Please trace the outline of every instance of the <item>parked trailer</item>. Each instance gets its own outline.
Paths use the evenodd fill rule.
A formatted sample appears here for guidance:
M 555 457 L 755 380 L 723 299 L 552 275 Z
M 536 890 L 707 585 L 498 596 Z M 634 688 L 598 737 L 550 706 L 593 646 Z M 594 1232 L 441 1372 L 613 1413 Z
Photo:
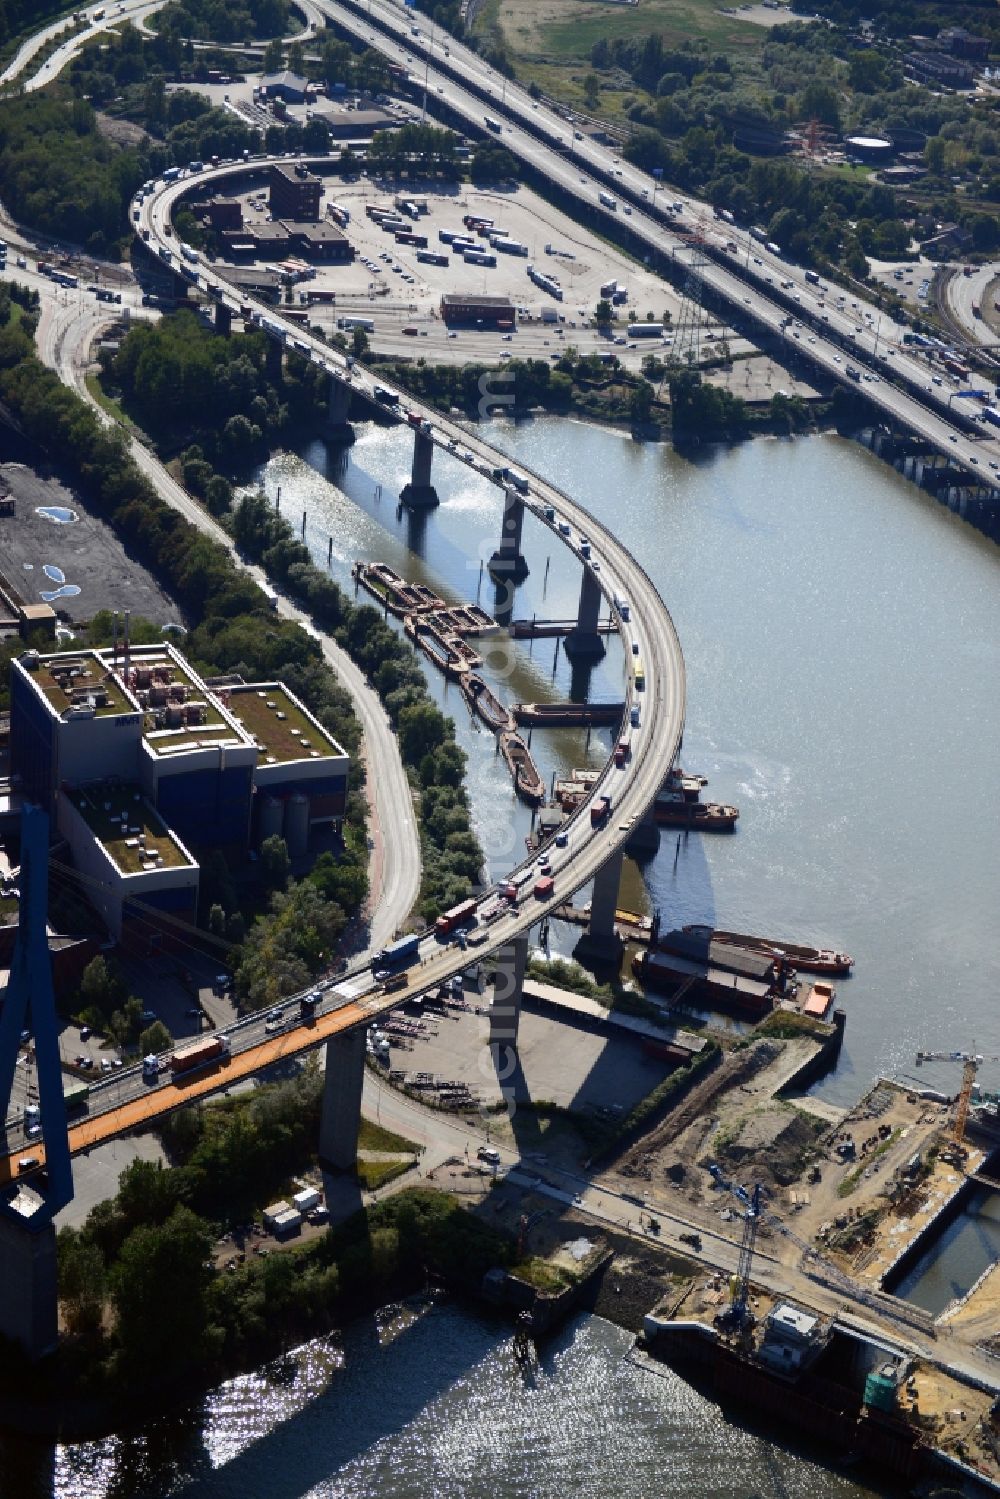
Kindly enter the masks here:
M 373 971 L 385 968 L 397 968 L 412 958 L 416 957 L 419 949 L 419 934 L 412 934 L 387 946 L 373 956 L 371 963 Z
M 495 249 L 503 253 L 524 257 L 527 257 L 529 252 L 528 247 L 525 243 L 510 239 L 502 239 L 498 240 L 494 239 L 492 242 Z
M 628 326 L 628 337 L 662 338 L 663 334 L 663 325 L 659 323 L 643 322 L 636 322 Z
M 417 262 L 439 266 L 447 266 L 451 263 L 447 255 L 427 250 L 418 250 L 416 257 Z
M 469 898 L 439 916 L 435 923 L 435 933 L 439 936 L 445 936 L 476 918 L 476 902 L 474 898 Z
M 229 1053 L 229 1040 L 227 1036 L 217 1033 L 185 1046 L 178 1048 L 169 1056 L 169 1068 L 174 1075 L 185 1074 L 220 1059 Z
M 373 319 L 361 317 L 345 316 L 337 319 L 337 327 L 342 330 L 351 331 L 358 328 L 366 332 L 375 332 L 375 324 Z
M 466 263 L 478 265 L 495 267 L 497 263 L 496 253 L 471 249 L 463 251 L 463 258 Z

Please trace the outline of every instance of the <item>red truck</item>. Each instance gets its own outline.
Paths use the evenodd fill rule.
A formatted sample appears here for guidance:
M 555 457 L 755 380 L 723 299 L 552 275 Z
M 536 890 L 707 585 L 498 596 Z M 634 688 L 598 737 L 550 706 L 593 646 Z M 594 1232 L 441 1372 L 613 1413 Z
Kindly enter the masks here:
M 616 745 L 614 753 L 614 762 L 617 768 L 624 768 L 630 756 L 630 744 L 628 739 L 621 739 Z
M 550 876 L 543 876 L 536 881 L 534 887 L 534 893 L 535 897 L 542 901 L 546 901 L 550 899 L 554 892 L 554 879 Z
M 476 899 L 470 898 L 438 916 L 435 923 L 435 932 L 437 936 L 446 936 L 459 927 L 465 925 L 475 918 L 476 910 Z
M 591 823 L 593 827 L 602 826 L 609 816 L 611 805 L 611 797 L 605 794 L 598 798 L 596 802 L 591 806 Z

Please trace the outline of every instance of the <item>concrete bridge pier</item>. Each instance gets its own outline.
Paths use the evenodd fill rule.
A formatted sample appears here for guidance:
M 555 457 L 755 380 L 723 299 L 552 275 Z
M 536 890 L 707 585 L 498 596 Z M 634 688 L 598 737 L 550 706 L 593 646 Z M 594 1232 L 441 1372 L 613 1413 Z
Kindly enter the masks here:
M 642 860 L 655 855 L 659 850 L 661 831 L 651 806 L 642 818 L 635 823 L 629 834 L 625 850 L 631 858 Z
M 349 1171 L 356 1166 L 366 1054 L 366 1030 L 362 1026 L 330 1039 L 326 1047 L 324 1088 L 319 1143 L 319 1156 L 323 1164 L 338 1170 Z
M 496 579 L 514 583 L 523 581 L 530 570 L 521 549 L 524 512 L 524 501 L 516 490 L 507 487 L 504 493 L 504 506 L 499 547 L 491 556 L 488 566 L 491 575 Z
M 56 1242 L 54 1224 L 45 1212 L 36 1213 L 33 1218 L 21 1219 L 14 1210 L 5 1207 L 0 1213 L 0 1285 L 4 1289 L 0 1301 L 0 1334 L 21 1344 L 32 1360 L 36 1360 L 55 1350 L 58 1338 Z
M 593 964 L 617 966 L 620 961 L 623 944 L 616 930 L 615 920 L 624 855 L 620 849 L 598 870 L 593 883 L 590 925 L 575 947 L 574 955 L 579 961 Z
M 525 933 L 514 938 L 498 951 L 492 1001 L 488 1010 L 489 1032 L 489 1046 L 498 1080 L 502 1086 L 511 1076 L 516 1066 L 517 1041 L 524 980 L 528 955 L 528 939 Z
M 265 371 L 269 379 L 276 384 L 281 384 L 283 376 L 283 345 L 279 339 L 268 337 L 266 342 L 265 365 Z
M 230 336 L 232 325 L 232 310 L 220 300 L 215 303 L 214 312 L 214 327 L 216 332 L 226 337 Z
M 598 632 L 602 595 L 596 576 L 590 567 L 585 566 L 582 579 L 576 627 L 565 637 L 564 648 L 568 657 L 596 659 L 605 653 L 604 637 Z
M 434 444 L 430 435 L 418 429 L 414 429 L 414 448 L 410 482 L 405 485 L 400 495 L 400 500 L 404 505 L 414 508 L 423 508 L 435 506 L 439 503 L 439 497 L 431 481 L 432 464 Z
M 355 433 L 348 419 L 352 394 L 350 386 L 335 378 L 331 378 L 329 385 L 327 415 L 324 427 L 324 436 L 327 441 L 343 444 L 354 443 Z

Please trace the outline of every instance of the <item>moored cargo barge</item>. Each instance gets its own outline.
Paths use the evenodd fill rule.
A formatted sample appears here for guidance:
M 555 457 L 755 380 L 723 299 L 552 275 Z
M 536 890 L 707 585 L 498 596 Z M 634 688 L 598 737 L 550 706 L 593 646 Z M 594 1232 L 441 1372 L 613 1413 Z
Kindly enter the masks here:
M 845 975 L 851 972 L 854 962 L 850 955 L 832 949 L 793 943 L 783 940 L 719 930 L 703 924 L 687 924 L 682 929 L 684 933 L 697 937 L 704 937 L 713 944 L 720 944 L 785 958 L 791 967 L 812 972 Z

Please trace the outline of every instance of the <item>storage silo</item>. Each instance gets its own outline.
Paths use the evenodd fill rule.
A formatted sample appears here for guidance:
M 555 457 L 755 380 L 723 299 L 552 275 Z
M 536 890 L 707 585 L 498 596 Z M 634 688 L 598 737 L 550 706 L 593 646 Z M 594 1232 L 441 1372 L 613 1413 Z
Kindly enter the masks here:
M 287 799 L 284 812 L 284 836 L 290 857 L 294 860 L 303 858 L 307 854 L 310 820 L 310 799 L 302 793 L 297 793 Z
M 265 796 L 260 801 L 258 813 L 258 844 L 262 843 L 267 838 L 274 835 L 281 835 L 284 811 L 282 803 L 279 799 L 271 796 Z

